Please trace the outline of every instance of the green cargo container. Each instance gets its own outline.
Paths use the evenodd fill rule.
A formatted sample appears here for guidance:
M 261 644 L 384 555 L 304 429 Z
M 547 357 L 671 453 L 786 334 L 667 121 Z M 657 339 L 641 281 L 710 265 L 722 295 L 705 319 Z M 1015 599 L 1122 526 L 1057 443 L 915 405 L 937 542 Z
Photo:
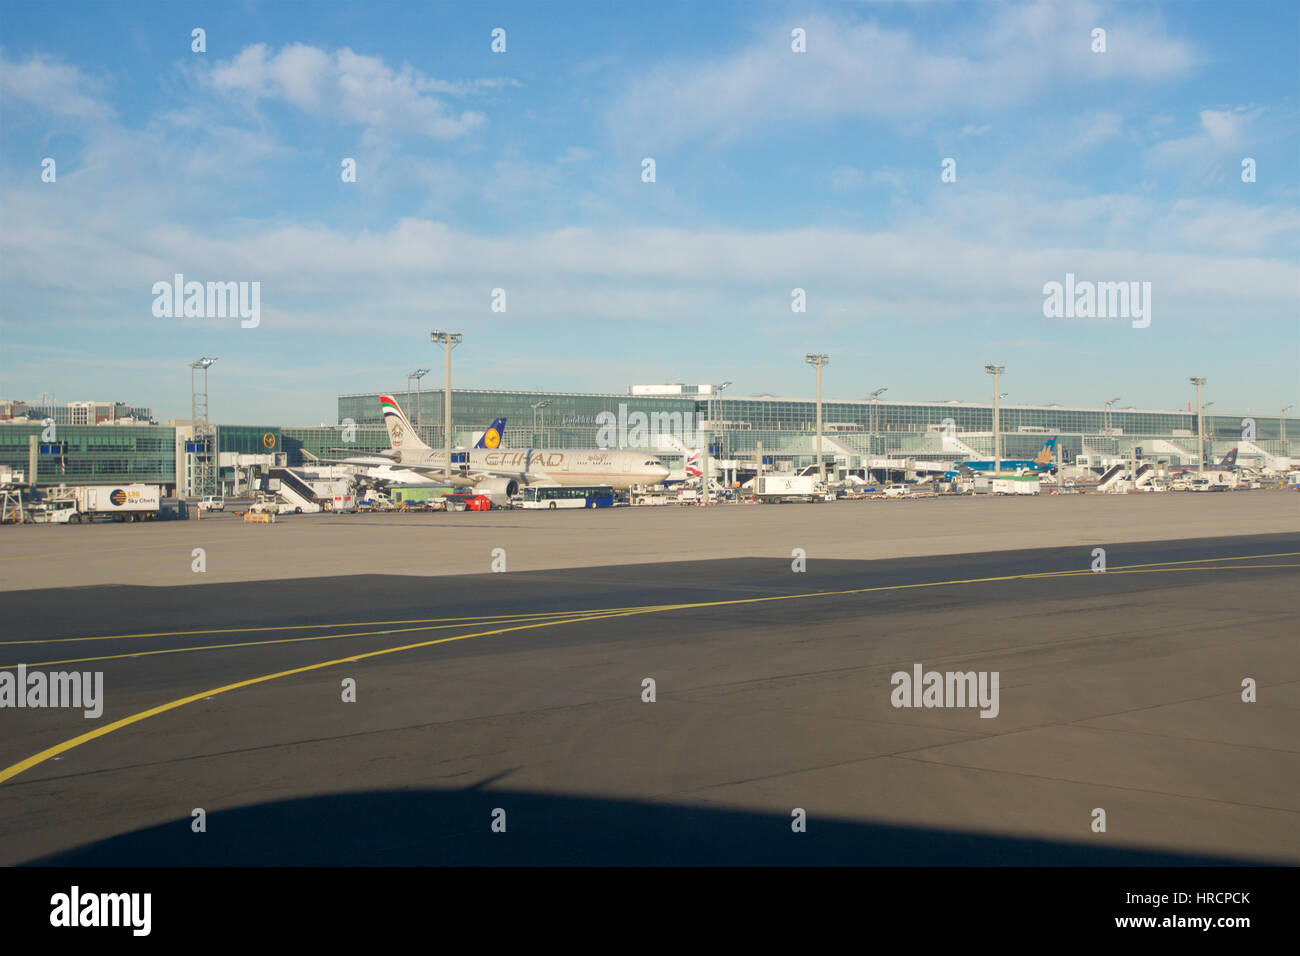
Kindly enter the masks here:
M 422 485 L 418 486 L 400 486 L 392 487 L 389 492 L 390 497 L 394 504 L 403 503 L 410 505 L 423 504 L 441 497 L 446 494 L 451 492 L 455 489 L 447 486 Z

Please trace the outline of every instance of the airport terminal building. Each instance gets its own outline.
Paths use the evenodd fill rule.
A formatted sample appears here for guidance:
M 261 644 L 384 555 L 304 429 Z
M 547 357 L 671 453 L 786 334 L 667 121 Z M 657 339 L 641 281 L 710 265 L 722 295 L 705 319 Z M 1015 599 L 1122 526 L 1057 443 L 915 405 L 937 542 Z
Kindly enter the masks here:
M 766 463 L 799 467 L 815 463 L 816 403 L 813 399 L 726 395 L 707 385 L 633 386 L 624 394 L 452 389 L 452 442 L 465 447 L 497 417 L 508 418 L 503 444 L 513 447 L 595 447 L 616 432 L 619 446 L 645 448 L 667 458 L 703 444 L 690 439 L 704 429 L 714 458 L 754 462 L 760 447 Z M 945 460 L 994 455 L 992 404 L 955 402 L 824 401 L 822 405 L 824 458 L 851 469 L 868 468 L 872 460 Z M 1198 416 L 1192 411 L 1001 405 L 999 415 L 1003 458 L 1033 458 L 1048 435 L 1060 435 L 1063 462 L 1096 465 L 1109 458 L 1131 457 L 1139 448 L 1144 459 L 1177 465 L 1196 464 Z M 1243 463 L 1297 455 L 1297 419 L 1240 415 L 1205 416 L 1205 454 L 1220 457 L 1235 446 Z M 442 446 L 443 392 L 391 390 L 428 445 Z M 382 424 L 378 391 L 338 396 L 338 421 L 373 430 Z M 640 413 L 647 425 L 638 432 L 632 417 Z
M 123 407 L 113 416 L 58 412 L 53 436 L 39 420 L 0 416 L 0 463 L 39 486 L 138 482 L 163 484 L 169 494 L 240 493 L 251 478 L 274 467 L 309 465 L 314 458 L 338 458 L 377 452 L 388 447 L 377 391 L 337 396 L 338 425 L 295 427 L 281 423 L 197 426 L 187 420 L 147 425 L 149 410 Z M 468 448 L 496 417 L 507 417 L 504 447 L 622 447 L 651 450 L 672 466 L 708 440 L 711 457 L 740 471 L 755 467 L 760 453 L 767 468 L 795 469 L 816 463 L 816 403 L 813 399 L 726 395 L 712 386 L 631 386 L 624 394 L 472 389 L 452 390 L 452 445 Z M 823 401 L 823 457 L 829 466 L 886 477 L 907 475 L 917 463 L 993 457 L 993 407 L 986 402 Z M 998 409 L 1003 458 L 1032 458 L 1050 435 L 1060 435 L 1061 462 L 1096 466 L 1139 453 L 1144 460 L 1175 465 L 1196 465 L 1197 427 L 1195 411 L 1005 405 Z M 1300 459 L 1300 419 L 1222 413 L 1205 418 L 1205 454 L 1215 460 L 1237 447 L 1241 464 L 1275 467 L 1280 459 Z M 443 391 L 386 391 L 397 399 L 426 443 L 438 449 L 443 443 Z

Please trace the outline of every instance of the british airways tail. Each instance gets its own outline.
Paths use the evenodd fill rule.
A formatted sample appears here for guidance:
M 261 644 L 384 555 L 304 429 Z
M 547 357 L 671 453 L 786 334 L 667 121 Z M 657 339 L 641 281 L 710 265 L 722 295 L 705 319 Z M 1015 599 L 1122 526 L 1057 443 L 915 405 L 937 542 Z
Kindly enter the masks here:
M 381 408 L 391 448 L 399 450 L 431 451 L 430 447 L 420 440 L 416 431 L 411 425 L 393 397 L 389 395 L 380 395 Z
M 497 417 L 474 446 L 475 449 L 497 449 L 503 441 L 504 431 L 507 419 L 503 417 Z

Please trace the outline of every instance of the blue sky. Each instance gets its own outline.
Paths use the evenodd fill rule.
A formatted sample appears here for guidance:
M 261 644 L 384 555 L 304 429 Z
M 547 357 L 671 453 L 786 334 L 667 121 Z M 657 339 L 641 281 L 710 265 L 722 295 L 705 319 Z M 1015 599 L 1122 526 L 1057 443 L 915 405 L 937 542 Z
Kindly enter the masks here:
M 885 385 L 892 400 L 987 399 L 986 362 L 1005 364 L 1008 402 L 1095 405 L 1116 395 L 1138 408 L 1185 408 L 1198 374 L 1220 410 L 1269 414 L 1300 399 L 1300 172 L 1297 116 L 1299 5 L 1292 3 L 716 3 L 62 4 L 8 2 L 0 20 L 0 398 L 115 399 L 151 405 L 162 418 L 188 414 L 189 361 L 215 354 L 210 403 L 217 420 L 309 424 L 334 420 L 336 393 L 401 387 L 411 368 L 442 368 L 427 335 L 434 326 L 464 331 L 454 383 L 491 388 L 621 391 L 630 383 L 734 381 L 731 394 L 812 395 L 805 351 L 829 352 L 825 395 L 852 399 Z M 178 273 L 188 280 L 261 282 L 261 324 L 243 329 L 236 318 L 156 318 L 152 285 Z M 1151 282 L 1151 320 L 1045 318 L 1043 286 L 1069 274 L 1094 282 Z M 356 159 L 357 182 L 341 182 L 342 159 Z M 192 28 L 206 30 L 206 53 L 191 52 Z M 807 312 L 791 312 L 792 289 L 806 290 Z M 956 182 L 940 182 L 943 159 L 955 159 Z M 795 27 L 806 31 L 806 53 L 790 50 Z M 489 48 L 496 27 L 506 30 L 506 53 Z M 656 160 L 656 182 L 642 182 L 643 158 Z M 495 288 L 506 290 L 506 312 L 490 310 Z M 1256 182 L 1241 181 L 1244 158 L 1255 160 Z M 56 160 L 56 181 L 41 180 L 45 157 Z M 1092 51 L 1096 27 L 1106 29 L 1106 52 Z

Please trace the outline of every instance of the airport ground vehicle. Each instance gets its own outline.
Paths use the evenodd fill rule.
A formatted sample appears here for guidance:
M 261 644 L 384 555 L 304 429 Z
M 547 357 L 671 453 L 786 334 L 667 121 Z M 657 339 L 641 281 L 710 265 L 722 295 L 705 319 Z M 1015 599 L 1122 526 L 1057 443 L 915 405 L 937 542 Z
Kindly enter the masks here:
M 609 485 L 574 486 L 530 486 L 524 489 L 522 507 L 526 509 L 592 508 L 613 506 L 613 487 Z
M 47 523 L 60 524 L 79 523 L 81 517 L 77 509 L 77 504 L 74 498 L 51 498 L 31 505 L 28 509 L 29 519 L 34 523 Z
M 909 490 L 907 485 L 903 484 L 892 484 L 885 487 L 884 492 L 885 497 L 889 498 L 898 497 L 904 497 L 908 495 Z
M 470 493 L 451 493 L 442 496 L 447 510 L 464 511 L 487 511 L 492 510 L 493 506 L 491 499 L 486 495 Z
M 814 502 L 822 500 L 824 489 L 818 485 L 816 478 L 812 475 L 804 476 L 782 475 L 777 476 L 765 475 L 754 479 L 754 498 L 763 501 L 801 501 Z
M 161 487 L 156 485 L 129 484 L 117 485 L 61 487 L 58 491 L 52 492 L 39 504 L 46 517 L 33 519 L 50 523 L 76 523 L 93 520 L 97 517 L 109 517 L 118 521 L 136 521 L 158 517 L 161 507 Z
M 199 510 L 216 511 L 224 511 L 224 506 L 225 502 L 223 497 L 219 496 L 207 495 L 198 504 Z

